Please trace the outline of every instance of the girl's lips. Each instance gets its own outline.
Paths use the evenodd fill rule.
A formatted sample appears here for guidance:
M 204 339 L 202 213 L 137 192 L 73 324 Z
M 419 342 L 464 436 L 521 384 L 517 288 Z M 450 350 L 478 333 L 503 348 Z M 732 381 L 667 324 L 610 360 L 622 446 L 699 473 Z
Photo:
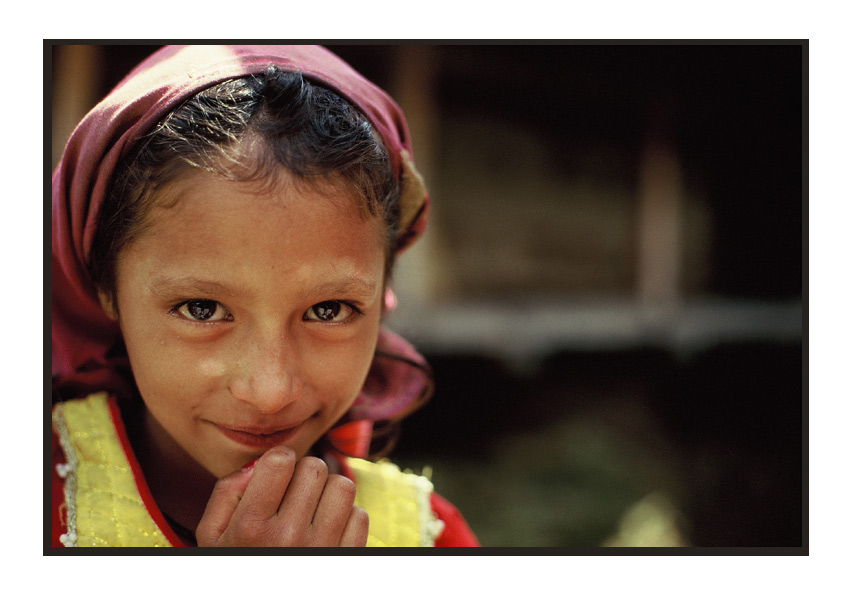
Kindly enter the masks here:
M 244 446 L 252 448 L 261 448 L 266 449 L 283 444 L 297 433 L 304 423 L 301 423 L 293 427 L 264 433 L 257 431 L 248 431 L 241 429 L 237 429 L 214 423 L 212 424 L 224 435 L 228 438 Z

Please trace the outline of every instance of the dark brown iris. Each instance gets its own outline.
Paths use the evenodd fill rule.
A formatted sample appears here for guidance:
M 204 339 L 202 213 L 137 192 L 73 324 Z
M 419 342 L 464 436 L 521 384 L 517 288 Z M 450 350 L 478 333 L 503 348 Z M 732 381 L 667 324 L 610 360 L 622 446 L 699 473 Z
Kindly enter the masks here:
M 193 319 L 200 320 L 207 320 L 215 314 L 217 302 L 208 300 L 198 300 L 194 301 L 186 302 L 186 308 L 189 314 Z

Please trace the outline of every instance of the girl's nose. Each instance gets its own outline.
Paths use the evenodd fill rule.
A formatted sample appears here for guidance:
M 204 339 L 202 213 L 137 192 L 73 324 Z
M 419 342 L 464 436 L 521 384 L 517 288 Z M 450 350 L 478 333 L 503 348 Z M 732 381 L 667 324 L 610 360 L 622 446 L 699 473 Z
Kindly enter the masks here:
M 303 391 L 303 382 L 298 374 L 298 356 L 294 345 L 289 343 L 281 336 L 277 336 L 265 342 L 252 340 L 247 349 L 236 357 L 236 368 L 230 384 L 231 393 L 239 400 L 254 405 L 262 414 L 273 414 L 299 399 Z

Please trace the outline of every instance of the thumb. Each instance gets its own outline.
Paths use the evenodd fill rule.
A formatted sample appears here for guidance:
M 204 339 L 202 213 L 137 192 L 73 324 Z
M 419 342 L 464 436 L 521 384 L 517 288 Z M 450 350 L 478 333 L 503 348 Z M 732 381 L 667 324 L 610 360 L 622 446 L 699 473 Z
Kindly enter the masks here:
M 217 481 L 196 531 L 198 546 L 215 546 L 226 530 L 251 478 L 256 460 L 254 460 L 243 467 L 238 471 L 224 477 Z

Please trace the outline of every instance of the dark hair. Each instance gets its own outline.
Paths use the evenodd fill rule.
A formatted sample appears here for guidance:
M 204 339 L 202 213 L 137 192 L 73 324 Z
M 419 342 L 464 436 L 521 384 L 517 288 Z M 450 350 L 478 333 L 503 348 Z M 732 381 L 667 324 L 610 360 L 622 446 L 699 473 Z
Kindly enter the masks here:
M 301 184 L 319 186 L 330 183 L 350 186 L 361 201 L 361 209 L 382 218 L 386 226 L 387 275 L 392 266 L 398 229 L 400 187 L 392 171 L 387 151 L 369 122 L 353 107 L 334 92 L 304 79 L 300 73 L 284 72 L 271 65 L 264 73 L 226 81 L 198 93 L 163 118 L 116 169 L 110 192 L 101 208 L 89 263 L 89 271 L 98 290 L 115 297 L 115 266 L 118 253 L 144 229 L 154 193 L 188 169 L 203 169 L 233 180 L 277 182 L 283 167 Z

